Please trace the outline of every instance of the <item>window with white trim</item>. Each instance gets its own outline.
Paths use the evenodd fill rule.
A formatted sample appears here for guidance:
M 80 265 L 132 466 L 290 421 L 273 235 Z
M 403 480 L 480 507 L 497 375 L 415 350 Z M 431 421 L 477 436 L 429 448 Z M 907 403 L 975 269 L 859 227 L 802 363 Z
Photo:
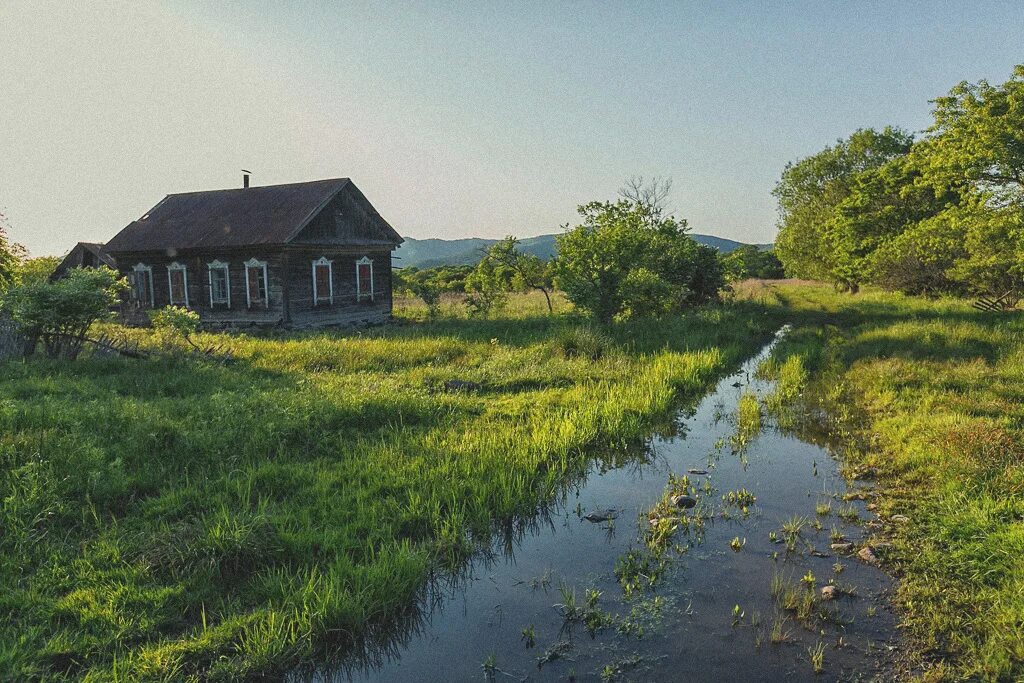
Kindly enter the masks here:
M 315 305 L 333 304 L 333 282 L 332 261 L 322 257 L 312 262 L 312 270 L 313 300 Z
M 132 300 L 136 303 L 140 305 L 152 307 L 155 305 L 154 300 L 152 267 L 142 263 L 138 263 L 133 268 L 131 275 L 131 282 L 132 288 L 131 292 Z
M 356 261 L 356 285 L 357 301 L 367 300 L 374 301 L 373 265 L 373 261 L 369 258 L 365 256 Z
M 228 264 L 216 260 L 208 265 L 209 273 L 210 295 L 210 306 L 225 305 L 230 308 L 231 304 L 230 281 L 230 274 Z
M 246 290 L 247 304 L 248 308 L 259 307 L 269 307 L 268 288 L 268 277 L 267 262 L 257 260 L 255 257 L 244 263 L 246 271 Z
M 188 280 L 186 266 L 178 262 L 174 262 L 167 266 L 168 276 L 169 304 L 173 306 L 182 306 L 189 307 Z

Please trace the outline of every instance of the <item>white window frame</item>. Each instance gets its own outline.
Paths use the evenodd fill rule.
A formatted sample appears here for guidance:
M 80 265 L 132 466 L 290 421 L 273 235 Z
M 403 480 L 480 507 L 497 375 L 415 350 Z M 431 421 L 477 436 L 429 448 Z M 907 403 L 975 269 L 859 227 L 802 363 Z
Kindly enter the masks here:
M 356 286 L 357 302 L 362 300 L 367 297 L 363 291 L 362 282 L 360 276 L 360 266 L 365 265 L 369 265 L 370 274 L 369 291 L 368 297 L 371 302 L 375 300 L 374 281 L 374 265 L 373 260 L 365 256 L 355 262 L 356 276 Z
M 244 263 L 245 269 L 246 297 L 248 308 L 252 308 L 252 298 L 250 288 L 250 282 L 248 272 L 250 268 L 261 268 L 262 270 L 265 292 L 263 303 L 265 308 L 269 308 L 269 289 L 268 266 L 267 262 L 258 260 L 254 257 Z
M 226 304 L 229 309 L 231 308 L 230 268 L 228 263 L 216 260 L 208 264 L 209 294 L 210 304 L 211 308 L 218 304 Z M 226 300 L 214 300 L 214 293 L 212 273 L 216 270 L 223 270 L 225 274 L 225 278 Z
M 318 266 L 328 266 L 328 274 L 329 290 L 327 298 L 328 305 L 333 305 L 333 261 L 329 260 L 323 256 L 318 259 L 313 261 L 311 270 L 313 290 L 313 302 L 314 306 L 321 304 L 321 296 L 317 289 L 316 270 Z
M 140 262 L 133 267 L 133 272 L 135 273 L 135 277 L 138 278 L 139 274 L 145 273 L 148 281 L 148 288 L 150 296 L 149 306 L 154 309 L 155 305 L 155 294 L 153 284 L 152 266 L 150 266 Z M 139 303 L 143 303 L 140 300 Z
M 190 308 L 188 284 L 188 274 L 187 267 L 183 264 L 177 262 L 173 262 L 167 266 L 168 276 L 168 301 L 170 306 L 178 305 L 182 302 L 174 302 L 173 295 L 172 271 L 180 271 L 183 273 L 184 305 L 186 308 Z

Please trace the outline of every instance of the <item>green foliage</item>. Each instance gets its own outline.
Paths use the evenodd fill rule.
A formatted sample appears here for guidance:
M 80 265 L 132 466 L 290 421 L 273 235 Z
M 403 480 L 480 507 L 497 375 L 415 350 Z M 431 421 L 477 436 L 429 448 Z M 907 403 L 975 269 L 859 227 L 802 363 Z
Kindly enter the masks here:
M 594 202 L 578 207 L 583 223 L 559 236 L 556 269 L 559 286 L 576 307 L 593 315 L 604 324 L 618 316 L 658 315 L 715 299 L 725 280 L 716 250 L 696 243 L 687 233 L 686 221 L 662 214 L 661 210 L 645 202 L 622 199 L 616 202 Z
M 1012 207 L 1018 210 L 1024 209 L 1024 64 L 1014 68 L 1011 78 L 1001 85 L 992 85 L 983 80 L 976 84 L 961 82 L 946 95 L 935 100 L 934 123 L 921 147 L 919 156 L 928 182 L 942 190 L 964 191 L 983 198 L 988 206 L 995 209 Z
M 471 317 L 487 317 L 499 311 L 507 301 L 511 276 L 510 270 L 503 264 L 484 257 L 466 279 L 466 288 L 467 294 L 464 300 Z
M 775 279 L 784 277 L 784 270 L 781 262 L 774 252 L 760 249 L 754 245 L 743 245 L 721 257 L 722 265 L 726 278 L 730 281 L 737 281 L 750 278 L 769 279 Z
M 336 653 L 342 633 L 348 643 L 402 626 L 440 565 L 460 568 L 473 550 L 491 546 L 495 529 L 520 525 L 572 489 L 600 457 L 610 465 L 647 457 L 642 440 L 682 395 L 694 396 L 758 347 L 779 323 L 760 308 L 743 305 L 697 311 L 655 323 L 614 324 L 603 331 L 615 348 L 598 358 L 558 353 L 557 341 L 582 324 L 577 315 L 548 315 L 539 295 L 514 295 L 504 317 L 470 321 L 464 316 L 355 332 L 309 332 L 271 338 L 196 332 L 197 344 L 222 346 L 236 361 L 230 364 L 179 362 L 158 353 L 147 359 L 87 358 L 75 363 L 38 359 L 0 364 L 0 582 L 4 619 L 0 625 L 0 680 L 250 680 L 278 677 L 298 665 Z M 161 344 L 154 330 L 111 327 L 103 331 L 135 341 L 145 350 Z M 483 384 L 487 391 L 447 393 L 429 390 L 454 376 Z
M 535 255 L 526 253 L 519 249 L 519 242 L 514 236 L 508 236 L 487 249 L 483 260 L 491 262 L 493 275 L 499 279 L 499 283 L 507 289 L 518 291 L 537 290 L 544 294 L 549 312 L 553 312 L 551 293 L 553 286 L 553 270 L 550 263 Z
M 876 172 L 892 160 L 905 156 L 911 148 L 912 136 L 904 131 L 887 127 L 881 132 L 864 128 L 819 153 L 787 165 L 773 193 L 779 201 L 780 219 L 775 251 L 790 276 L 841 282 L 848 286 L 859 283 L 856 260 L 864 251 L 862 240 L 871 238 L 871 233 L 864 234 L 843 223 L 836 225 L 835 220 L 844 218 L 844 202 L 863 203 L 871 184 L 857 181 L 863 173 Z M 853 207 L 848 203 L 845 207 L 849 212 Z
M 165 348 L 181 347 L 186 343 L 195 348 L 195 344 L 191 341 L 192 336 L 199 330 L 200 318 L 198 313 L 179 306 L 168 306 L 158 309 L 149 311 L 148 315 L 156 338 Z
M 787 166 L 775 191 L 781 214 L 776 250 L 790 275 L 826 280 L 855 292 L 862 283 L 873 283 L 908 293 L 979 292 L 1000 295 L 1020 287 L 1024 278 L 1024 66 L 1017 66 L 1009 80 L 1001 85 L 961 83 L 935 101 L 934 122 L 922 139 L 914 142 L 908 134 L 886 128 L 883 132 L 861 131 L 822 152 Z
M 24 255 L 24 249 L 18 245 L 10 242 L 8 232 L 8 221 L 4 214 L 0 212 L 0 295 L 4 294 L 15 282 L 18 269 Z
M 799 343 L 777 347 L 786 359 L 774 363 L 780 369 L 797 360 L 817 356 L 803 393 L 790 395 L 797 413 L 817 412 L 826 415 L 831 439 L 852 471 L 876 471 L 876 501 L 883 521 L 895 511 L 908 516 L 906 523 L 888 525 L 886 533 L 893 546 L 882 557 L 901 573 L 894 602 L 899 606 L 903 626 L 922 650 L 921 666 L 925 680 L 1010 681 L 1024 678 L 1024 652 L 1019 625 L 1024 619 L 1024 508 L 1020 495 L 1024 482 L 1024 407 L 1019 382 L 1024 369 L 1024 321 L 973 309 L 968 301 L 951 299 L 927 300 L 871 291 L 854 298 L 837 295 L 822 287 L 777 286 L 798 324 L 788 336 Z M 786 609 L 803 610 L 799 594 L 790 590 Z M 836 512 L 854 519 L 858 510 L 847 502 Z M 825 423 L 808 426 L 816 434 Z
M 77 357 L 87 332 L 94 323 L 108 315 L 111 307 L 118 303 L 120 293 L 127 289 L 127 284 L 111 269 L 104 267 L 97 269 L 72 269 L 65 278 L 55 282 L 44 281 L 22 284 L 11 290 L 4 301 L 4 309 L 28 336 L 41 339 L 48 355 L 52 357 L 63 356 L 70 359 Z
M 52 275 L 56 268 L 61 263 L 61 258 L 50 256 L 44 256 L 24 259 L 19 265 L 15 274 L 18 283 L 29 284 L 37 283 L 45 281 Z
M 441 293 L 465 293 L 465 280 L 473 270 L 475 266 L 463 265 L 457 266 L 441 266 L 433 268 L 419 269 L 414 267 L 397 269 L 393 271 L 395 279 L 395 289 L 412 293 L 412 286 L 418 283 L 428 284 Z

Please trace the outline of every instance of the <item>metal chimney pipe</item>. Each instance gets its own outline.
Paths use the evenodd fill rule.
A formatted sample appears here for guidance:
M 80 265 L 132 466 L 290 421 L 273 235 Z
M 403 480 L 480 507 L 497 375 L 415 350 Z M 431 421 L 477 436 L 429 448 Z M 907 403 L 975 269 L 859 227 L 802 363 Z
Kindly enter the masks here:
M 243 175 L 243 189 L 246 189 L 250 187 L 250 171 L 242 169 Z

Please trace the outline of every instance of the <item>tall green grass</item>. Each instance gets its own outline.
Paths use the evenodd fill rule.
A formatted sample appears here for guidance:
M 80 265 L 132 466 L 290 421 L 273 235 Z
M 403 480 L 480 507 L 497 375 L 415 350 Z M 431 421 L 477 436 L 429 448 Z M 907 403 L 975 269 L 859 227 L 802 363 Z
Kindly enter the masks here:
M 235 361 L 220 365 L 187 359 L 89 359 L 69 364 L 40 359 L 0 366 L 0 603 L 0 679 L 216 680 L 278 673 L 373 637 L 385 638 L 394 619 L 415 605 L 432 571 L 458 568 L 504 527 L 530 518 L 585 473 L 593 459 L 645 435 L 683 397 L 695 397 L 769 336 L 776 324 L 761 306 L 740 303 L 665 321 L 639 321 L 596 332 L 572 313 L 536 314 L 516 299 L 507 313 L 490 320 L 469 320 L 453 312 L 431 323 L 406 316 L 390 327 L 354 332 L 298 333 L 278 336 L 210 335 L 198 341 L 229 348 Z M 479 389 L 446 391 L 450 379 L 479 383 Z M 148 344 L 145 330 L 110 330 Z M 577 353 L 581 344 L 600 353 Z
M 776 295 L 797 327 L 777 348 L 765 371 L 780 376 L 781 399 L 825 420 L 829 431 L 842 447 L 851 472 L 876 472 L 881 486 L 880 515 L 885 524 L 878 533 L 896 544 L 883 558 L 899 578 L 896 600 L 904 623 L 915 642 L 924 680 L 1024 681 L 1024 320 L 1019 312 L 984 313 L 971 308 L 969 302 L 950 299 L 928 300 L 870 291 L 856 296 L 835 294 L 822 286 L 776 286 Z M 909 522 L 888 521 L 891 514 L 907 515 Z

